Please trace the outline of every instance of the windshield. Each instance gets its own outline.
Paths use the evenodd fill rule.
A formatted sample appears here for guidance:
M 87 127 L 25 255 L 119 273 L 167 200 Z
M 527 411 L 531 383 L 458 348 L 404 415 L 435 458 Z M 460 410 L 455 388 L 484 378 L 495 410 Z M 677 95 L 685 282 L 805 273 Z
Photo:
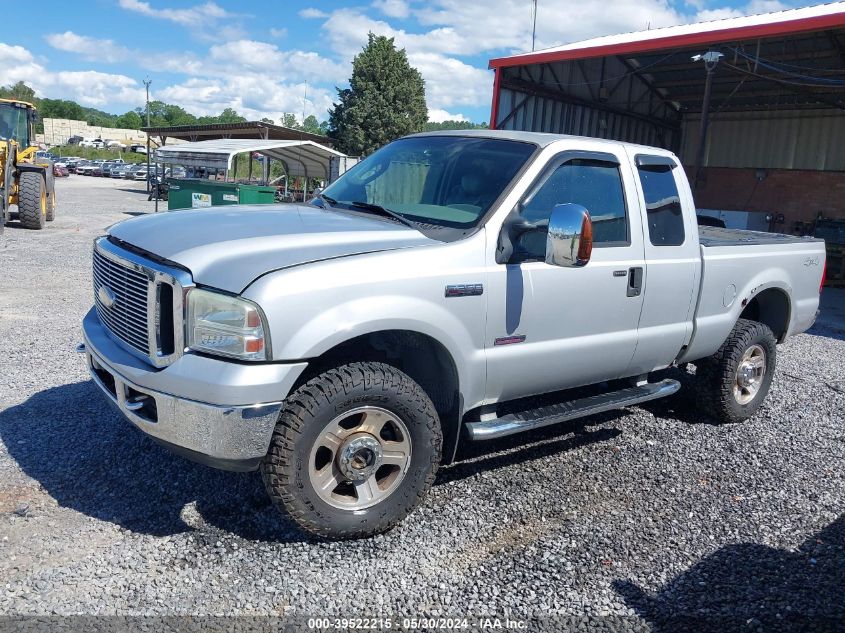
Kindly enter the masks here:
M 17 141 L 20 145 L 25 146 L 29 144 L 28 129 L 27 108 L 19 107 L 9 103 L 0 103 L 0 139 Z
M 422 136 L 401 139 L 387 145 L 356 165 L 323 192 L 329 203 L 355 208 L 355 203 L 380 206 L 415 222 L 460 229 L 471 228 L 477 224 L 535 150 L 535 145 L 509 140 L 454 136 Z

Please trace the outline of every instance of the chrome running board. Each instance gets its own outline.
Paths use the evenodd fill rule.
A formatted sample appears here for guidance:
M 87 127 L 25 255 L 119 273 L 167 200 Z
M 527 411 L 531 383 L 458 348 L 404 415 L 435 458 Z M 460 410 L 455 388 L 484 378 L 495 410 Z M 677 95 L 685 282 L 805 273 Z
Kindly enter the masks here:
M 467 423 L 466 426 L 471 440 L 478 441 L 498 438 L 555 424 L 562 422 L 672 395 L 680 389 L 680 383 L 675 380 L 667 379 L 657 383 L 652 383 L 574 400 L 517 412 L 489 420 Z

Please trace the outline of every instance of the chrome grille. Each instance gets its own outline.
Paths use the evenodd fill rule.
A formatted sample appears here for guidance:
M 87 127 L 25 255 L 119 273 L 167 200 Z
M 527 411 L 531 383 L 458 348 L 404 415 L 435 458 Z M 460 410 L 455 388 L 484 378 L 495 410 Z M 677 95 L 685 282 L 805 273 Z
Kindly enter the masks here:
M 94 295 L 97 312 L 101 321 L 115 337 L 146 356 L 151 355 L 149 328 L 148 308 L 150 280 L 143 272 L 129 268 L 101 254 L 95 248 L 93 256 L 93 267 Z M 116 296 L 113 304 L 108 308 L 102 301 L 100 290 L 104 285 Z

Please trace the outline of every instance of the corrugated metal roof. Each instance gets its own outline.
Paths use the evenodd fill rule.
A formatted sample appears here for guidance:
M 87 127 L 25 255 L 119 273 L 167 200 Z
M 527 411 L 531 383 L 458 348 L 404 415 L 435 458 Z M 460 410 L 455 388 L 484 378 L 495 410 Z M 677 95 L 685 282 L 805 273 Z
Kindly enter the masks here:
M 142 127 L 141 131 L 156 136 L 161 136 L 169 138 L 177 138 L 190 141 L 196 141 L 200 138 L 208 139 L 255 138 L 286 140 L 310 140 L 325 146 L 333 146 L 333 140 L 325 136 L 313 134 L 299 130 L 273 124 L 262 121 L 247 121 L 243 122 L 185 125 L 175 126 Z
M 236 139 L 219 139 L 159 148 L 155 155 L 156 162 L 199 167 L 212 167 L 230 169 L 233 157 L 238 154 L 256 152 L 284 162 L 290 176 L 329 177 L 330 160 L 335 157 L 344 157 L 345 155 L 331 148 L 307 140 L 301 141 L 292 141 Z
M 845 1 L 762 14 L 689 24 L 600 37 L 533 52 L 493 59 L 489 63 L 490 68 L 498 68 L 611 55 L 631 54 L 645 51 L 716 43 L 755 37 L 769 37 L 845 26 Z

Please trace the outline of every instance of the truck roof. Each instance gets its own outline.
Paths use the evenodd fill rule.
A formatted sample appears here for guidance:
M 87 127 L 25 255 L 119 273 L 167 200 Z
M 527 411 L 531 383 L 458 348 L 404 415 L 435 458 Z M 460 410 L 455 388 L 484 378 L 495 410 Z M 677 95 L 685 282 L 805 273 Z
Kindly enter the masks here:
M 36 109 L 35 105 L 29 102 L 18 99 L 12 99 L 0 98 L 0 103 L 16 103 L 23 104 L 34 109 Z
M 507 130 L 473 129 L 471 130 L 446 130 L 426 132 L 410 135 L 414 137 L 425 136 L 457 136 L 501 139 L 528 142 L 544 147 L 562 140 L 588 140 L 592 142 L 606 143 L 617 147 L 621 145 L 630 147 L 647 149 L 651 152 L 656 152 L 671 154 L 668 150 L 655 147 L 620 141 L 583 136 L 534 132 Z

